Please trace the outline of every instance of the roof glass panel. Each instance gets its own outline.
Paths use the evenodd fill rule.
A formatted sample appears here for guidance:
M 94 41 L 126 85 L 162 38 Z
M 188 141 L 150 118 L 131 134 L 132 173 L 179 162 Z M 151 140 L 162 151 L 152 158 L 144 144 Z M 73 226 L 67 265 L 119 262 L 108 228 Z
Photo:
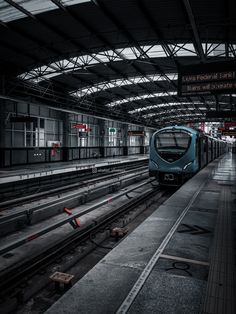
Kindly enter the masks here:
M 90 0 L 60 0 L 60 1 L 64 6 L 68 6 L 81 3 L 90 2 Z
M 26 17 L 26 15 L 9 4 L 5 1 L 4 0 L 0 0 L 0 20 L 3 22 L 10 22 L 10 21 Z
M 154 105 L 142 107 L 141 108 L 137 108 L 131 111 L 129 111 L 130 114 L 139 113 L 137 112 L 147 111 L 153 109 L 158 109 L 164 107 L 168 108 L 170 107 L 184 105 L 193 106 L 193 103 L 189 102 L 171 102 L 169 103 L 162 103 Z
M 132 47 L 130 47 L 126 48 L 117 49 L 115 50 L 127 59 L 136 59 L 140 54 L 136 48 Z
M 98 63 L 102 62 L 100 63 L 105 63 L 110 61 L 109 56 L 109 55 L 113 53 L 113 51 L 109 50 L 109 51 L 104 52 L 106 53 L 100 53 L 99 55 L 93 54 L 92 55 L 93 58 L 90 63 L 94 64 Z
M 17 77 L 24 79 L 29 79 L 33 81 L 40 75 L 42 81 L 44 79 L 49 79 L 49 78 L 60 74 L 66 72 L 78 70 L 82 68 L 86 70 L 86 66 L 93 65 L 101 63 L 102 64 L 107 63 L 111 61 L 115 62 L 123 59 L 119 55 L 119 54 L 128 60 L 133 59 L 135 60 L 140 54 L 137 48 L 133 47 L 129 47 L 131 48 L 117 49 L 117 53 L 111 50 L 103 51 L 89 55 L 84 55 L 75 57 L 68 59 L 60 60 L 47 65 L 48 69 L 47 73 L 43 73 L 42 68 L 43 66 L 34 69 L 28 72 L 31 75 L 29 76 L 24 73 Z M 152 80 L 151 76 L 155 77 L 156 74 L 146 76 L 147 82 Z M 170 77 L 176 76 L 176 74 L 170 74 Z M 146 48 L 151 46 L 143 46 L 142 49 Z M 56 75 L 52 75 L 52 72 L 56 72 Z M 114 60 L 114 54 L 117 55 Z
M 154 46 L 148 46 L 151 48 L 147 49 L 148 47 L 147 45 L 146 48 L 147 50 L 146 53 L 148 56 L 148 57 L 152 58 L 159 57 L 166 57 L 166 54 L 162 46 L 160 45 L 156 45 Z
M 192 43 L 182 44 L 184 43 L 179 43 L 175 45 L 169 45 L 170 49 L 172 50 L 174 55 L 177 56 L 196 56 L 197 54 L 193 44 Z
M 202 113 L 193 113 L 189 114 L 180 114 L 170 115 L 166 115 L 166 117 L 161 118 L 164 119 L 169 119 L 171 118 L 184 117 L 182 118 L 186 117 L 199 116 L 203 116 L 206 114 Z
M 180 108 L 168 108 L 167 110 L 151 113 L 144 115 L 141 116 L 144 118 L 145 118 L 157 116 L 161 116 L 174 113 L 174 112 L 178 111 L 182 111 L 186 110 L 182 107 L 178 107 Z M 193 111 L 197 109 L 194 108 L 188 108 L 189 111 Z M 201 113 L 190 113 L 193 114 L 197 114 L 202 115 Z M 186 113 L 187 115 L 187 112 Z
M 33 14 L 38 14 L 42 12 L 51 10 L 59 8 L 51 1 L 49 0 L 14 0 L 14 2 L 21 6 L 28 11 Z
M 202 43 L 202 48 L 203 46 L 204 51 L 209 58 L 209 56 L 214 57 L 225 57 L 225 44 L 208 43 Z
M 115 101 L 108 104 L 105 106 L 112 107 L 122 104 L 134 101 L 143 100 L 147 99 L 148 98 L 159 97 L 168 96 L 177 95 L 177 92 L 160 92 L 162 93 L 145 94 L 138 96 L 129 97 L 127 98 Z
M 56 9 L 59 7 L 50 0 L 14 0 L 15 3 L 31 13 L 36 15 L 37 14 L 48 11 Z M 7 23 L 8 22 L 19 19 L 27 17 L 28 16 L 10 4 L 3 0 L 0 0 L 0 21 Z M 90 0 L 60 0 L 61 3 L 66 6 L 83 3 L 86 2 L 90 2 Z
M 86 96 L 97 92 L 102 91 L 113 88 L 118 87 L 135 84 L 139 84 L 148 82 L 153 81 L 164 81 L 165 79 L 160 74 L 156 74 L 154 75 L 140 76 L 134 77 L 130 77 L 126 79 L 118 79 L 112 80 L 108 82 L 102 82 L 94 85 L 90 87 L 83 88 L 76 91 L 71 92 L 71 94 L 80 97 Z M 169 79 L 177 79 L 177 74 L 169 74 L 167 75 Z

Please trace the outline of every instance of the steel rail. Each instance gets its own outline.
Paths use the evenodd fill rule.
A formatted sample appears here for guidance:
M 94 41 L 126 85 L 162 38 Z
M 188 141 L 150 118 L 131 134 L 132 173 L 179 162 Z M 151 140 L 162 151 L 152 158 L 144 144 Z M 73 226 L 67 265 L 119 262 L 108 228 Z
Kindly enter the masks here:
M 47 189 L 35 194 L 44 196 L 50 193 L 52 188 L 57 184 L 58 186 L 58 180 L 62 181 L 72 181 L 78 179 L 78 175 L 79 173 L 84 176 L 88 176 L 95 175 L 95 173 L 89 173 L 86 171 L 90 170 L 97 169 L 98 173 L 102 170 L 106 170 L 108 168 L 115 168 L 112 170 L 122 169 L 122 170 L 127 168 L 129 169 L 141 167 L 147 162 L 144 160 L 134 162 L 130 163 L 118 163 L 108 162 L 105 166 L 97 167 L 85 168 L 87 169 L 73 171 L 68 173 L 64 172 L 60 174 L 53 174 L 50 176 L 37 176 L 28 180 L 23 180 L 14 182 L 17 189 L 12 190 L 12 183 L 10 182 L 3 183 L 0 187 L 0 196 L 2 195 L 4 199 L 4 195 L 15 193 L 17 196 L 21 192 L 22 184 L 27 184 L 32 181 L 37 183 L 32 183 L 35 189 L 48 187 Z M 7 200 L 0 202 L 0 208 L 10 206 L 14 203 L 14 199 L 11 200 L 7 199 Z M 18 201 L 31 199 L 33 198 L 32 194 L 23 196 L 17 198 Z M 63 186 L 57 187 L 53 192 L 57 193 L 59 191 L 65 189 L 64 184 Z M 55 182 L 49 185 L 47 181 L 48 181 L 49 177 L 53 177 Z M 43 185 L 46 180 L 46 186 Z M 70 187 L 67 183 L 67 187 L 70 188 Z M 80 183 L 74 183 L 75 185 Z M 49 187 L 50 191 L 47 191 Z M 73 183 L 71 186 L 73 187 Z M 0 180 L 1 182 L 1 177 Z M 32 189 L 32 184 L 31 187 Z
M 0 226 L 5 223 L 15 218 L 19 218 L 23 216 L 24 217 L 28 219 L 32 219 L 33 213 L 39 210 L 46 209 L 51 206 L 59 205 L 62 204 L 68 200 L 72 201 L 75 198 L 82 197 L 97 190 L 103 188 L 101 187 L 106 186 L 107 182 L 102 186 L 91 189 L 89 189 L 89 184 L 91 184 L 91 182 L 83 182 L 80 187 L 83 188 L 88 187 L 88 190 L 79 192 L 80 191 L 75 191 L 71 193 L 68 195 L 63 196 L 58 199 L 51 200 L 46 203 L 41 204 L 34 206 L 34 207 L 22 210 L 17 210 L 13 213 L 10 213 L 3 216 L 0 216 Z M 122 183 L 120 182 L 124 180 L 123 176 L 129 173 L 126 173 L 128 172 L 120 174 L 114 175 L 109 175 L 109 180 L 111 176 L 114 179 L 118 179 L 118 181 L 114 181 L 110 186 L 111 187 Z M 129 179 L 133 178 L 135 176 L 140 176 L 147 172 L 147 170 L 142 170 L 144 171 L 139 171 L 138 175 L 137 172 L 133 171 L 131 172 L 135 172 L 133 175 L 128 178 Z M 99 183 L 102 179 L 103 181 L 105 180 L 104 176 L 103 178 L 98 179 L 96 183 Z
M 59 221 L 31 234 L 18 239 L 15 241 L 0 248 L 0 255 L 2 255 L 20 246 L 38 238 L 43 235 L 64 225 L 71 222 L 75 219 L 92 211 L 95 209 L 99 208 L 99 207 L 117 199 L 147 184 L 149 184 L 154 181 L 156 181 L 156 179 L 155 179 L 139 184 L 139 185 L 125 191 L 117 194 L 102 201 L 101 201 L 79 213 L 71 215 L 67 218 Z
M 11 291 L 20 285 L 23 280 L 24 282 L 26 277 L 28 279 L 36 273 L 38 273 L 40 269 L 44 268 L 53 262 L 55 259 L 64 255 L 71 250 L 71 246 L 78 245 L 83 241 L 91 237 L 89 236 L 100 230 L 114 221 L 119 218 L 120 215 L 130 210 L 143 202 L 152 195 L 160 191 L 159 187 L 157 186 L 151 188 L 140 195 L 138 197 L 107 214 L 103 215 L 99 222 L 94 221 L 90 224 L 81 229 L 76 230 L 73 234 L 68 236 L 64 239 L 59 241 L 55 244 L 47 248 L 42 252 L 21 263 L 20 265 L 14 265 L 5 271 L 1 272 L 0 277 L 0 296 L 3 298 L 8 295 L 9 291 Z

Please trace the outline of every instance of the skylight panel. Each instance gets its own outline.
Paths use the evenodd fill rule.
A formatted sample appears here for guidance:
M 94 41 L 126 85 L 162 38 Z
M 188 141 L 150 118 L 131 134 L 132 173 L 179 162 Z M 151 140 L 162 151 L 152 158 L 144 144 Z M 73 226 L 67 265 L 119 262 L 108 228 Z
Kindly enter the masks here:
M 140 55 L 140 54 L 137 50 L 137 49 L 132 47 L 128 47 L 128 48 L 117 49 L 117 52 L 124 56 L 127 59 L 135 59 L 137 58 L 137 54 Z
M 90 63 L 89 61 L 90 65 L 92 62 L 92 64 L 99 63 L 99 61 L 102 63 L 110 62 L 110 60 L 108 56 L 104 53 L 105 54 L 100 53 L 99 55 L 95 54 L 92 54 L 93 59 L 91 59 Z M 109 56 L 109 53 L 108 54 Z M 96 60 L 97 59 L 99 60 Z
M 159 74 L 154 74 L 156 75 L 148 75 L 145 77 L 140 76 L 134 77 L 130 77 L 127 79 L 120 79 L 112 80 L 109 82 L 102 82 L 95 85 L 93 87 L 96 86 L 96 89 L 93 89 L 91 85 L 91 87 L 87 87 L 71 92 L 71 96 L 72 95 L 79 97 L 83 97 L 85 95 L 89 95 L 96 92 L 101 91 L 112 88 L 124 86 L 140 83 L 144 83 L 152 81 L 164 81 L 167 79 Z M 170 79 L 172 80 L 177 79 L 177 74 L 175 73 L 173 74 L 167 74 L 166 76 Z
M 50 69 L 55 71 L 63 71 L 67 70 L 67 71 L 75 68 L 75 62 L 72 61 L 74 60 L 60 60 L 62 61 L 58 61 L 50 64 Z
M 172 50 L 174 55 L 179 57 L 180 56 L 196 56 L 197 54 L 193 44 L 192 43 L 182 44 L 184 43 L 179 43 L 176 45 L 169 45 L 170 49 Z
M 98 54 L 94 54 L 97 58 L 103 62 L 118 61 L 119 61 L 123 60 L 122 55 L 120 55 L 119 49 L 115 50 L 110 50 L 99 52 Z
M 46 79 L 44 78 L 49 79 L 58 75 L 58 73 L 56 72 L 52 72 L 45 74 L 42 78 L 41 76 L 41 80 L 42 80 Z
M 177 95 L 177 92 L 162 92 L 160 93 L 146 94 L 138 96 L 129 97 L 124 99 L 115 101 L 108 104 L 105 106 L 112 107 L 122 104 L 127 103 L 132 101 L 136 101 L 148 98 L 159 97 L 168 96 Z
M 194 113 L 190 114 L 178 114 L 171 116 L 167 115 L 169 116 L 163 117 L 163 119 L 169 119 L 171 118 L 184 117 L 182 118 L 187 117 L 200 116 L 204 116 L 204 114 L 200 113 Z
M 50 72 L 54 72 L 58 73 L 57 76 L 61 73 L 69 72 L 69 70 L 74 71 L 82 68 L 85 69 L 89 66 L 101 63 L 101 64 L 108 63 L 114 61 L 123 60 L 119 56 L 120 53 L 124 58 L 128 59 L 132 59 L 134 60 L 139 57 L 140 53 L 136 47 L 128 47 L 130 48 L 118 49 L 116 50 L 117 52 L 111 50 L 103 51 L 98 53 L 94 53 L 90 55 L 83 55 L 74 57 L 69 59 L 59 60 L 46 66 L 51 68 Z M 146 77 L 142 77 L 142 76 L 134 78 L 135 82 L 130 82 L 130 84 L 141 83 L 152 81 L 160 80 L 160 81 L 168 79 L 170 80 L 177 79 L 177 73 L 172 73 L 170 74 L 166 74 L 166 76 L 162 76 L 159 74 L 155 74 L 147 75 Z M 39 72 L 41 77 L 44 77 L 41 69 L 42 67 L 34 69 L 35 73 Z M 122 85 L 129 85 L 128 80 Z M 47 80 L 49 72 L 44 75 Z M 81 91 L 79 91 L 79 94 L 82 95 Z M 143 49 L 149 46 L 144 46 Z M 150 52 L 153 47 L 148 51 Z M 18 76 L 22 78 L 22 75 Z M 52 77 L 57 75 L 53 75 Z
M 161 108 L 166 107 L 167 111 L 170 108 L 182 105 L 189 105 L 193 106 L 193 104 L 188 102 L 185 103 L 181 102 L 171 102 L 169 103 L 162 103 L 154 105 L 142 107 L 141 108 L 137 108 L 131 111 L 129 111 L 129 114 L 132 114 L 144 111 L 147 111 L 153 109 L 157 109 Z M 188 109 L 191 108 L 192 107 L 189 107 L 188 108 L 184 108 L 184 109 Z M 197 109 L 193 107 L 192 108 Z M 182 106 L 182 110 L 183 108 Z M 156 112 L 155 114 L 157 114 Z
M 204 50 L 208 57 L 210 56 L 213 57 L 217 57 L 215 56 L 221 57 L 219 56 L 225 57 L 225 44 L 206 43 L 202 43 L 202 46 Z
M 149 113 L 141 116 L 144 118 L 146 118 L 154 116 L 159 116 L 159 117 L 164 115 L 171 114 L 177 111 L 181 111 L 185 108 L 174 108 L 176 109 L 172 109 L 158 112 Z M 195 108 L 190 108 L 187 110 L 195 110 Z M 203 115 L 199 113 L 198 113 L 198 115 Z M 188 115 L 190 115 L 189 113 Z M 194 114 L 195 116 L 195 113 Z
M 30 13 L 34 15 L 44 12 L 56 9 L 58 9 L 58 6 L 50 0 L 14 0 L 14 2 Z M 7 23 L 8 22 L 19 19 L 28 17 L 27 16 L 27 15 L 5 1 L 4 0 L 0 0 L 0 21 Z M 61 3 L 65 6 L 69 6 L 71 5 L 83 3 L 90 2 L 90 0 L 60 0 Z
M 4 0 L 0 0 L 0 20 L 3 22 L 9 22 L 18 19 L 26 17 L 26 15 L 22 12 L 18 10 L 9 4 L 5 1 Z
M 195 109 L 202 110 L 207 110 L 207 108 L 205 107 L 198 107 Z M 214 109 L 212 108 L 214 107 L 210 108 L 210 109 Z
M 59 8 L 51 1 L 49 0 L 14 0 L 15 4 L 16 3 L 28 11 L 33 14 L 38 14 L 45 11 L 48 11 Z
M 91 1 L 89 0 L 60 0 L 60 1 L 64 6 L 68 6 L 82 3 L 89 2 Z
M 164 107 L 178 106 L 183 103 L 162 103 L 158 104 L 149 106 L 141 107 L 142 108 L 137 108 L 131 111 L 129 111 L 129 114 L 133 114 L 138 112 L 147 111 L 151 109 L 158 109 Z
M 112 80 L 109 82 L 103 82 L 95 85 L 91 87 L 87 87 L 71 93 L 71 94 L 76 96 L 81 97 L 84 95 L 88 95 L 96 92 L 101 91 L 108 89 L 129 85 L 135 84 L 142 80 L 144 78 L 140 77 L 134 77 L 132 78 L 126 79 L 122 79 Z M 92 88 L 95 87 L 97 88 Z
M 155 46 L 150 46 L 150 50 L 149 48 L 148 51 L 145 53 L 151 58 L 162 57 L 166 57 L 166 54 L 162 46 L 160 45 L 153 45 Z

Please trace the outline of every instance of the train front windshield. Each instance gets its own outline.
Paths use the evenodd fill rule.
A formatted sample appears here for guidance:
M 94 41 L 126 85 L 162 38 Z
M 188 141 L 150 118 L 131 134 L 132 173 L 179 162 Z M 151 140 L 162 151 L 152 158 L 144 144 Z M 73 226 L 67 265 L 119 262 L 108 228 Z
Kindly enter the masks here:
M 177 130 L 170 130 L 172 131 L 167 131 L 161 132 L 156 135 L 156 145 L 157 151 L 161 158 L 169 162 L 173 162 L 179 159 L 184 155 L 188 148 L 190 144 L 191 140 L 191 135 L 186 132 Z

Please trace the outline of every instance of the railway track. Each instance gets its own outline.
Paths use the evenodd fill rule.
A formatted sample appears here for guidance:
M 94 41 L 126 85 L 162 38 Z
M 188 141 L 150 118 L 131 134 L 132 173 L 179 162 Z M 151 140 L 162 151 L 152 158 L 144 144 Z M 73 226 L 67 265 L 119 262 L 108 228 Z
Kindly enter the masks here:
M 60 188 L 57 190 L 48 191 L 43 195 L 48 196 L 43 199 L 41 192 L 37 200 L 34 194 L 30 202 L 27 196 L 28 202 L 27 204 L 25 198 L 21 199 L 11 200 L 4 204 L 8 206 L 8 209 L 2 210 L 0 213 L 0 235 L 3 236 L 8 234 L 14 231 L 21 230 L 54 216 L 64 213 L 64 208 L 74 208 L 86 203 L 96 198 L 119 190 L 126 187 L 130 184 L 144 179 L 148 177 L 148 173 L 146 167 L 124 171 L 120 173 L 106 175 L 106 177 L 91 179 L 72 186 L 68 193 L 68 186 L 66 186 L 64 190 Z M 13 207 L 9 207 L 11 203 Z M 14 207 L 14 204 L 19 205 Z
M 147 172 L 147 168 L 145 164 L 145 166 L 138 166 L 136 167 L 132 166 L 125 169 L 121 169 L 120 171 L 112 171 L 108 173 L 101 173 L 80 178 L 77 182 L 57 187 L 49 188 L 46 190 L 40 192 L 34 193 L 24 196 L 15 196 L 15 198 L 10 199 L 0 202 L 0 211 L 9 208 L 16 206 L 20 206 L 26 204 L 35 200 L 37 201 L 46 197 L 55 195 L 59 195 L 68 191 L 78 188 L 87 187 L 85 186 L 93 185 L 98 183 L 107 181 L 111 179 L 119 178 L 129 174 L 136 173 L 146 170 Z
M 62 239 L 31 256 L 15 264 L 0 272 L 0 296 L 2 307 L 6 309 L 10 302 L 11 306 L 16 307 L 18 303 L 25 302 L 35 291 L 35 287 L 30 289 L 31 284 L 35 282 L 34 275 L 37 278 L 40 271 L 47 269 L 45 278 L 40 280 L 38 287 L 39 291 L 44 286 L 48 284 L 49 279 L 47 273 L 50 272 L 50 267 L 55 261 L 59 259 L 80 247 L 78 250 L 81 251 L 81 244 L 90 239 L 91 239 L 91 235 L 96 236 L 96 234 L 105 234 L 104 237 L 109 236 L 109 231 L 113 223 L 130 212 L 135 217 L 140 213 L 139 206 L 145 202 L 151 202 L 152 198 L 156 196 L 157 199 L 162 196 L 164 192 L 159 190 L 158 186 L 152 186 L 153 183 L 149 180 L 148 182 L 140 184 L 125 192 L 119 193 L 112 200 L 118 199 L 122 196 L 126 198 L 126 202 L 121 206 L 114 207 L 114 203 L 110 210 L 102 215 L 97 219 L 91 219 L 85 224 L 79 228 L 77 228 L 71 233 L 66 236 Z M 67 223 L 78 217 L 81 217 L 87 213 L 100 208 L 105 204 L 110 204 L 111 197 L 96 205 L 90 207 L 86 213 L 77 214 L 67 219 Z M 132 197 L 126 197 L 127 193 L 131 194 L 138 190 L 138 196 Z M 11 251 L 13 248 L 9 246 L 9 250 L 5 250 L 4 255 Z M 122 224 L 125 224 L 129 221 L 122 218 Z M 50 230 L 50 225 L 47 229 Z M 143 189 L 142 193 L 139 191 Z
M 0 207 L 11 205 L 11 199 L 14 203 L 14 199 L 24 200 L 32 199 L 34 194 L 37 199 L 40 195 L 44 196 L 47 195 L 49 190 L 55 190 L 56 193 L 61 190 L 65 190 L 66 186 L 70 189 L 75 183 L 75 186 L 81 182 L 117 173 L 118 172 L 127 171 L 147 166 L 147 160 L 143 160 L 119 161 L 111 161 L 105 164 L 92 164 L 81 166 L 75 166 L 67 171 L 67 169 L 57 170 L 45 170 L 40 172 L 24 174 L 19 174 L 15 176 L 8 175 L 13 181 L 0 184 Z M 14 181 L 14 177 L 19 177 L 19 180 Z

